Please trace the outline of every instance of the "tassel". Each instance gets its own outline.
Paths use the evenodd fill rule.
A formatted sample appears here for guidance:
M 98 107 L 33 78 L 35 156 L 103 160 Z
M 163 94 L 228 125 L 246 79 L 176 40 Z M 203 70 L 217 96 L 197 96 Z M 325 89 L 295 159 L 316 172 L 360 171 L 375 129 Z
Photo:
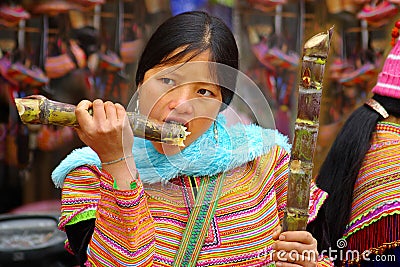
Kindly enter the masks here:
M 386 216 L 382 218 L 378 221 L 373 223 L 358 231 L 352 235 L 347 239 L 347 250 L 357 250 L 360 254 L 365 251 L 368 250 L 374 254 L 383 254 L 387 249 L 391 249 L 400 246 L 400 232 L 398 229 L 400 221 L 400 214 L 393 214 L 395 215 Z M 347 263 L 352 264 L 357 264 L 359 259 L 348 260 Z
M 398 20 L 397 22 L 396 20 L 395 27 L 392 28 L 392 32 L 391 34 L 392 38 L 391 42 L 392 48 L 395 45 L 400 34 L 399 35 L 400 24 L 400 20 Z

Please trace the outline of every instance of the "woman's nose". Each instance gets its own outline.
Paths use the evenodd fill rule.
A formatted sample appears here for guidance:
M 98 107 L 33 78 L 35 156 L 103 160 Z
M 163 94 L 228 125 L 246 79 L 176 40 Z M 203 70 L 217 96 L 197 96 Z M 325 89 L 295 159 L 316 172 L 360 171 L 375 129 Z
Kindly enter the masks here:
M 176 112 L 183 113 L 189 113 L 187 114 L 193 113 L 194 109 L 193 105 L 195 97 L 191 92 L 190 88 L 185 88 L 181 87 L 183 88 L 178 88 L 172 92 L 171 93 L 170 97 L 171 97 L 169 104 L 169 108 L 175 110 Z

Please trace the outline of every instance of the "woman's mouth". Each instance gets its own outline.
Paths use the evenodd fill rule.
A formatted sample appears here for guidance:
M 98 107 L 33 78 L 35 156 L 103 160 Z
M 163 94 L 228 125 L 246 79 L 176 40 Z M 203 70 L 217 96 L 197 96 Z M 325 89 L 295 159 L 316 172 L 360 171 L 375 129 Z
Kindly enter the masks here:
M 186 127 L 187 129 L 188 125 L 188 122 L 184 120 L 178 119 L 174 118 L 176 119 L 167 119 L 163 121 L 165 122 L 175 124 Z

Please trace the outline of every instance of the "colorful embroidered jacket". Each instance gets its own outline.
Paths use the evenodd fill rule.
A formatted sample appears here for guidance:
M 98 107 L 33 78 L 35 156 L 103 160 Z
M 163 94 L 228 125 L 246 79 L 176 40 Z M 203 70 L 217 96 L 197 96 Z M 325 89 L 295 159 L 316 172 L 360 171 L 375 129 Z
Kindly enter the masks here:
M 158 184 L 145 191 L 141 182 L 133 190 L 125 191 L 114 189 L 112 177 L 94 166 L 80 166 L 67 174 L 62 191 L 62 214 L 59 227 L 63 230 L 73 227 L 95 218 L 95 225 L 93 234 L 88 230 L 82 230 L 81 240 L 90 234 L 87 252 L 89 266 L 171 266 L 185 228 L 189 213 L 188 207 L 193 203 L 194 191 L 190 189 L 198 183 L 201 177 L 180 176 L 172 181 L 173 186 L 168 187 Z M 266 154 L 244 165 L 227 172 L 222 191 L 214 217 L 196 266 L 265 266 L 273 263 L 271 260 L 272 230 L 279 225 L 285 207 L 289 156 L 286 151 L 279 146 L 275 146 Z M 326 193 L 313 186 L 310 201 L 310 220 L 315 218 L 317 211 L 326 197 Z M 330 266 L 330 262 L 321 260 L 320 266 Z
M 375 254 L 387 253 L 387 255 L 395 255 L 397 252 L 397 259 L 386 257 L 387 264 L 393 264 L 399 266 L 392 262 L 394 260 L 398 263 L 400 260 L 400 156 L 400 125 L 392 123 L 382 122 L 377 124 L 376 131 L 373 135 L 371 147 L 367 153 L 361 168 L 354 188 L 352 208 L 350 222 L 347 227 L 344 237 L 346 239 L 349 250 L 356 250 L 360 253 L 368 250 Z

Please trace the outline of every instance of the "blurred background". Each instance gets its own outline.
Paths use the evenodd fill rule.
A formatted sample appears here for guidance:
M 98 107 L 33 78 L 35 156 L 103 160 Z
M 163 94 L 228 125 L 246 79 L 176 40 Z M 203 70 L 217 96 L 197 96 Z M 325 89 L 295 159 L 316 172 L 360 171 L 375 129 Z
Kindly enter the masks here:
M 55 166 L 72 150 L 83 145 L 71 128 L 50 126 L 28 126 L 21 123 L 13 99 L 33 94 L 42 94 L 53 100 L 76 104 L 81 100 L 98 98 L 115 101 L 127 105 L 135 91 L 134 80 L 137 61 L 144 44 L 156 27 L 168 17 L 188 10 L 204 10 L 222 18 L 233 31 L 240 49 L 240 69 L 259 86 L 271 106 L 275 119 L 276 127 L 291 138 L 297 109 L 297 84 L 303 41 L 334 26 L 334 33 L 324 81 L 323 101 L 321 105 L 320 128 L 315 166 L 317 170 L 337 132 L 348 115 L 367 98 L 382 64 L 382 59 L 390 47 L 390 33 L 395 20 L 399 18 L 399 1 L 331 0 L 68 0 L 37 1 L 29 0 L 2 0 L 0 6 L 0 214 L 10 214 L 47 211 L 59 212 L 60 190 L 53 187 L 50 176 Z
M 259 87 L 271 107 L 277 128 L 292 139 L 294 123 L 297 112 L 297 94 L 302 48 L 305 40 L 334 26 L 334 32 L 324 78 L 320 118 L 320 124 L 314 171 L 316 173 L 338 131 L 349 114 L 365 101 L 374 85 L 384 57 L 390 48 L 391 30 L 396 20 L 400 18 L 398 0 L 197 0 L 2 0 L 0 6 L 0 256 L 0 266 L 76 266 L 74 259 L 62 248 L 65 237 L 57 228 L 60 205 L 60 189 L 56 189 L 51 180 L 51 172 L 62 159 L 75 148 L 83 146 L 72 128 L 43 125 L 25 125 L 21 123 L 13 99 L 34 94 L 41 94 L 51 99 L 76 105 L 82 99 L 101 99 L 119 102 L 126 106 L 135 91 L 134 79 L 138 58 L 146 41 L 158 25 L 168 17 L 190 10 L 204 10 L 222 18 L 233 31 L 240 50 L 240 70 L 252 79 Z M 242 114 L 248 117 L 251 123 L 252 114 Z

